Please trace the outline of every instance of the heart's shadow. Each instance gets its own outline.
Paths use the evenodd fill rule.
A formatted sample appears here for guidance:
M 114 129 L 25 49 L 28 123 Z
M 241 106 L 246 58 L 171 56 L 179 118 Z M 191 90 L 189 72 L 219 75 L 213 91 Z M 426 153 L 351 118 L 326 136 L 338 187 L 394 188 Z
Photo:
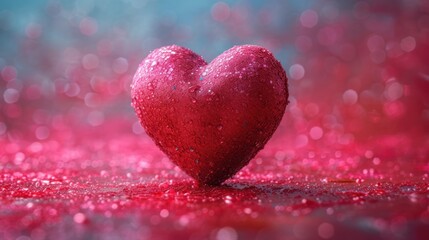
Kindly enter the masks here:
M 219 186 L 199 186 L 191 180 L 187 179 L 159 183 L 144 183 L 131 187 L 125 188 L 123 192 L 128 200 L 135 201 L 144 201 L 148 206 L 152 204 L 157 207 L 164 206 L 170 208 L 176 208 L 191 207 L 196 208 L 209 206 L 218 208 L 227 207 L 242 207 L 251 206 L 259 208 L 272 208 L 292 210 L 308 209 L 312 209 L 356 202 L 356 197 L 362 197 L 364 194 L 357 191 L 353 192 L 353 184 L 344 184 L 334 187 L 330 184 L 323 184 L 319 182 L 288 182 L 282 181 L 260 182 L 248 180 L 239 180 L 229 181 Z

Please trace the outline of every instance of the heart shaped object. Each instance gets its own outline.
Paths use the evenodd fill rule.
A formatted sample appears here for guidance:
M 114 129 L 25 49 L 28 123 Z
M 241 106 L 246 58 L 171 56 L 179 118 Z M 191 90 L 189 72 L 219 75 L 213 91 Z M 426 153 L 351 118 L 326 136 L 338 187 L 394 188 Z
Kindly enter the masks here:
M 141 63 L 134 77 L 131 90 L 132 104 L 146 132 L 163 152 L 169 156 L 170 160 L 200 184 L 217 185 L 231 177 L 249 162 L 264 146 L 279 125 L 288 102 L 287 77 L 281 65 L 267 49 L 258 46 L 250 45 L 236 46 L 224 52 L 208 64 L 199 56 L 188 49 L 173 45 L 154 50 Z

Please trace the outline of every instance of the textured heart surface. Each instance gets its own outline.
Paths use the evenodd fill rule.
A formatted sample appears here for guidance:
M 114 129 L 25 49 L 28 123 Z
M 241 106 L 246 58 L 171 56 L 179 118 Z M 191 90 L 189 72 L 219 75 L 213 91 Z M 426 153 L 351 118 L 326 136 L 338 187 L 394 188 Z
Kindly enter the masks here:
M 134 77 L 131 90 L 132 104 L 146 133 L 152 138 L 160 149 L 182 170 L 201 184 L 216 185 L 231 177 L 249 162 L 264 146 L 278 127 L 288 102 L 287 76 L 281 65 L 267 49 L 252 45 L 236 46 L 224 52 L 208 64 L 198 55 L 188 49 L 173 45 L 154 50 L 141 63 Z

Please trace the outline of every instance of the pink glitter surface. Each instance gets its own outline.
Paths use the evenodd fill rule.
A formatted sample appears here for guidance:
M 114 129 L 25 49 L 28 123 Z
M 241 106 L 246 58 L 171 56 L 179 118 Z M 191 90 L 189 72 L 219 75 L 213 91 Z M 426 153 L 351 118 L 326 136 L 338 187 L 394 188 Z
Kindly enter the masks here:
M 65 146 L 54 140 L 39 143 L 23 144 L 9 143 L 2 152 L 1 203 L 0 209 L 2 238 L 9 240 L 23 235 L 33 239 L 56 238 L 72 239 L 79 238 L 95 238 L 170 239 L 178 237 L 185 239 L 285 239 L 325 239 L 349 237 L 375 239 L 425 239 L 428 235 L 429 216 L 428 199 L 429 189 L 427 163 L 409 163 L 415 156 L 401 156 L 404 160 L 393 163 L 389 158 L 374 157 L 371 152 L 336 151 L 332 153 L 302 152 L 289 153 L 282 151 L 282 138 L 277 137 L 246 167 L 235 176 L 219 187 L 199 187 L 167 159 L 147 137 L 128 133 L 111 140 L 98 140 L 99 130 L 76 143 Z M 107 123 L 117 129 L 126 126 L 113 123 Z
M 129 1 L 119 7 L 107 4 L 75 4 L 53 1 L 39 7 L 38 15 L 33 13 L 37 7 L 12 7 L 13 3 L 1 3 L 0 17 L 0 239 L 336 239 L 429 239 L 429 14 L 427 1 L 380 1 L 271 1 L 261 4 L 251 1 L 203 3 L 185 1 L 177 6 L 177 13 L 167 10 L 176 7 L 156 2 Z M 289 79 L 290 101 L 279 127 L 272 138 L 248 165 L 219 187 L 200 187 L 168 159 L 142 129 L 131 107 L 130 84 L 139 62 L 154 48 L 172 44 L 182 45 L 200 53 L 208 62 L 233 45 L 254 44 L 266 47 L 281 61 Z

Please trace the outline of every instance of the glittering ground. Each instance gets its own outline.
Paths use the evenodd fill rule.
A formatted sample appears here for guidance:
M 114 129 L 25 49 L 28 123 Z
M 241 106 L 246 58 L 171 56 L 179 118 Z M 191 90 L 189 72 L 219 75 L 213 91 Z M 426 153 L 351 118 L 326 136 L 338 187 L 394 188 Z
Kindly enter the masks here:
M 168 160 L 145 135 L 137 135 L 132 133 L 116 134 L 99 128 L 87 136 L 72 143 L 62 143 L 53 136 L 50 141 L 24 142 L 2 142 L 0 177 L 0 239 L 83 239 L 94 238 L 117 239 L 355 239 L 427 239 L 429 235 L 429 200 L 428 165 L 421 161 L 410 163 L 408 156 L 402 156 L 403 160 L 394 162 L 374 155 L 372 151 L 337 151 L 321 153 L 310 151 L 281 151 L 282 137 L 277 134 L 253 161 L 235 177 L 218 188 L 199 187 Z M 121 123 L 111 123 L 117 129 L 121 129 Z M 107 141 L 97 138 L 102 133 Z

